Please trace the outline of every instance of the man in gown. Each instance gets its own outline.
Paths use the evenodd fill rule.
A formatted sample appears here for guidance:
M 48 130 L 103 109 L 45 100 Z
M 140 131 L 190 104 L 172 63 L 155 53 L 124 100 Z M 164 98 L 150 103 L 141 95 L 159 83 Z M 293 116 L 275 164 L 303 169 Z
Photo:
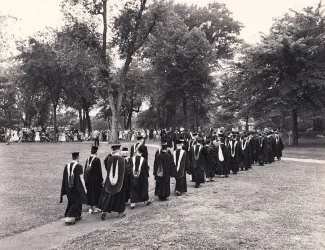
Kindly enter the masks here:
M 216 154 L 215 147 L 211 146 L 211 142 L 208 138 L 205 143 L 205 145 L 203 149 L 204 161 L 204 167 L 207 180 L 211 182 L 215 180 L 214 179 L 216 171 L 216 160 L 215 156 Z
M 100 212 L 98 211 L 100 210 L 93 207 L 98 205 L 99 200 L 102 190 L 103 178 L 102 173 L 101 162 L 99 158 L 97 156 L 98 147 L 96 146 L 92 146 L 91 151 L 91 155 L 87 158 L 84 169 L 84 176 L 85 184 L 87 191 L 87 204 L 90 206 L 89 211 L 90 214 Z
M 198 137 L 196 141 L 198 142 L 194 145 L 193 144 L 191 153 L 192 157 L 192 168 L 193 166 L 192 173 L 192 180 L 196 181 L 195 182 L 195 188 L 199 188 L 201 183 L 203 183 L 205 182 L 204 169 L 204 160 L 203 147 L 202 142 L 203 144 L 203 138 Z
M 107 162 L 105 167 L 107 171 L 107 175 L 106 180 L 99 200 L 98 207 L 103 211 L 101 219 L 105 221 L 107 213 L 116 212 L 120 218 L 125 216 L 125 191 L 127 184 L 128 178 L 126 177 L 130 174 L 130 170 L 125 164 L 125 159 L 120 156 L 121 151 L 120 150 L 121 145 L 117 144 L 112 146 L 112 156 L 108 158 Z
M 264 164 L 267 160 L 268 154 L 268 148 L 266 139 L 264 133 L 260 132 L 256 141 L 256 145 L 258 157 L 258 161 L 260 166 L 264 166 Z
M 240 166 L 241 170 L 243 171 L 244 169 L 247 170 L 249 169 L 249 154 L 248 141 L 246 133 L 243 133 L 239 142 L 240 144 L 240 160 L 239 158 Z
M 176 195 L 180 196 L 181 195 L 187 192 L 186 171 L 187 158 L 187 154 L 186 150 L 184 150 L 183 146 L 185 141 L 181 138 L 176 142 L 177 148 L 173 153 L 174 171 L 173 171 L 175 179 L 176 179 L 175 190 Z
M 220 143 L 219 144 L 217 147 L 217 156 L 216 158 L 218 167 L 217 170 L 217 175 L 222 178 L 224 177 L 228 177 L 229 171 L 229 161 L 228 157 L 229 155 L 227 146 L 225 144 L 225 140 L 226 138 L 224 134 L 219 134 Z
M 195 178 L 193 164 L 193 146 L 197 144 L 197 140 L 198 136 L 196 132 L 193 132 L 192 134 L 192 138 L 190 139 L 188 143 L 187 158 L 187 172 L 191 177 L 191 181 L 194 182 L 195 182 Z
M 143 157 L 143 156 L 146 151 L 147 150 L 145 146 L 141 145 L 140 146 L 137 151 L 135 156 L 133 156 L 130 160 L 130 164 L 132 171 L 131 176 L 130 193 L 131 209 L 135 209 L 135 204 L 139 202 L 143 202 L 147 205 L 151 204 L 153 200 L 149 200 L 148 187 L 149 168 L 147 160 Z
M 277 160 L 281 160 L 282 154 L 283 148 L 284 150 L 284 145 L 282 140 L 281 137 L 280 137 L 278 132 L 276 130 L 275 135 L 275 157 L 277 157 Z
M 237 140 L 237 134 L 239 133 L 233 132 L 232 131 L 231 137 L 231 141 L 229 142 L 230 160 L 230 170 L 231 170 L 233 174 L 237 174 L 239 170 L 239 143 Z
M 162 144 L 162 148 L 161 152 L 155 157 L 154 165 L 153 174 L 155 178 L 155 196 L 159 196 L 158 197 L 161 201 L 165 201 L 170 195 L 170 178 L 174 169 L 173 164 L 173 158 L 167 151 L 167 143 Z
M 142 157 L 146 159 L 148 162 L 148 151 L 146 146 L 145 145 L 145 139 L 142 135 L 138 135 L 137 138 L 137 143 L 132 146 L 131 147 L 130 154 L 130 158 L 134 157 L 136 154 L 140 146 L 143 146 L 143 152 Z
M 82 218 L 82 204 L 87 204 L 87 198 L 82 180 L 80 176 L 83 174 L 83 169 L 79 162 L 79 153 L 75 151 L 72 155 L 72 161 L 64 167 L 62 183 L 61 188 L 61 192 L 60 203 L 64 202 L 63 201 L 63 196 L 66 195 L 68 200 L 68 204 L 64 214 L 65 218 L 65 223 L 68 225 L 73 225 L 77 221 Z
M 167 148 L 167 140 L 162 140 L 161 143 L 161 145 L 157 150 L 155 154 L 155 159 L 162 151 L 164 146 L 166 146 L 166 153 L 170 155 L 171 155 L 171 151 Z

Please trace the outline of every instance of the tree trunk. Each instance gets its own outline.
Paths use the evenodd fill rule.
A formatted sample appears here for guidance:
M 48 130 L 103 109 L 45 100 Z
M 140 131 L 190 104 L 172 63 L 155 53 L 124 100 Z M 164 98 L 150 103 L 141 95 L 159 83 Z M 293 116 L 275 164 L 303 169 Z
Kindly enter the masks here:
M 79 114 L 79 128 L 81 132 L 83 129 L 82 130 L 83 126 L 83 122 L 82 113 L 81 109 L 78 110 Z
M 90 120 L 89 112 L 87 109 L 85 112 L 87 124 L 88 131 L 89 135 L 92 131 L 91 118 Z
M 313 122 L 313 131 L 316 132 L 317 131 L 317 127 L 316 120 L 314 117 Z
M 249 118 L 250 117 L 246 116 L 245 123 L 245 130 L 248 131 L 249 129 L 248 120 L 249 122 Z
M 293 146 L 298 146 L 298 135 L 299 137 L 298 130 L 298 121 L 297 117 L 298 118 L 296 109 L 292 109 L 292 113 L 293 125 Z
M 185 128 L 188 132 L 188 121 L 187 106 L 187 99 L 184 95 L 183 100 L 183 104 L 184 120 Z
M 54 131 L 54 140 L 56 143 L 57 139 L 57 112 L 56 114 L 57 110 L 57 104 L 53 104 L 53 115 Z
M 133 108 L 133 107 L 129 110 L 127 120 L 126 129 L 130 129 L 131 131 L 132 126 L 131 121 L 132 123 L 132 116 L 133 110 L 132 112 Z

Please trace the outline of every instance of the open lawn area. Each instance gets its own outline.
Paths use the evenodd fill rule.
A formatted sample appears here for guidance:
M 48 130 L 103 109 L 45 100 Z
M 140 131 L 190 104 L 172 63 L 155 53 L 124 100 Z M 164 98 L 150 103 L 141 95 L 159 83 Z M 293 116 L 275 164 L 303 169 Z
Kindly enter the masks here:
M 150 206 L 138 206 L 133 212 L 127 207 L 125 219 L 110 218 L 102 223 L 99 215 L 86 216 L 81 222 L 67 229 L 62 221 L 62 230 L 71 230 L 74 236 L 54 247 L 49 240 L 48 248 L 65 249 L 262 249 L 325 249 L 325 164 L 308 164 L 299 162 L 281 161 L 271 165 L 253 166 L 252 170 L 241 172 L 226 179 L 217 179 L 212 183 L 206 183 L 196 190 L 193 183 L 188 181 L 188 194 L 180 197 L 173 195 L 165 202 L 156 201 Z M 61 205 L 59 199 L 63 167 L 70 159 L 70 152 L 79 151 L 81 155 L 81 161 L 83 165 L 90 150 L 91 143 L 65 143 L 63 144 L 13 144 L 9 146 L 0 143 L 0 179 L 0 236 L 4 241 L 10 234 L 19 236 L 20 232 L 52 222 L 59 221 L 63 214 L 66 206 L 66 198 Z M 324 159 L 325 149 L 318 147 L 309 148 L 306 152 L 301 148 L 285 148 L 284 157 Z M 109 144 L 101 144 L 98 155 L 103 161 L 110 149 Z M 156 147 L 149 147 L 149 162 L 152 167 Z M 153 198 L 154 180 L 150 175 L 150 193 Z M 91 224 L 87 233 L 82 229 Z M 170 189 L 174 190 L 174 179 Z

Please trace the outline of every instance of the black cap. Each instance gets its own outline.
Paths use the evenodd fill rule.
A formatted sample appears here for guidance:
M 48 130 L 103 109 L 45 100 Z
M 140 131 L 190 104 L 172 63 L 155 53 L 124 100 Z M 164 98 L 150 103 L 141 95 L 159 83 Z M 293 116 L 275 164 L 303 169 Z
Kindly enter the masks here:
M 138 135 L 137 138 L 137 140 L 142 140 L 143 138 L 143 136 L 142 135 Z
M 192 133 L 193 136 L 197 136 L 198 135 L 197 132 Z
M 75 158 L 79 156 L 79 152 L 73 152 L 72 155 L 73 158 Z
M 122 144 L 113 144 L 111 147 L 112 150 L 115 151 L 120 149 L 121 145 Z
M 161 143 L 162 147 L 163 146 L 167 145 L 167 140 L 162 140 Z
M 98 147 L 96 146 L 92 146 L 91 148 L 91 152 L 95 152 L 94 153 L 98 151 Z
M 206 144 L 210 144 L 211 142 L 211 140 L 210 139 L 206 139 Z
M 179 138 L 176 142 L 176 144 L 183 144 L 184 143 L 184 139 L 183 138 Z

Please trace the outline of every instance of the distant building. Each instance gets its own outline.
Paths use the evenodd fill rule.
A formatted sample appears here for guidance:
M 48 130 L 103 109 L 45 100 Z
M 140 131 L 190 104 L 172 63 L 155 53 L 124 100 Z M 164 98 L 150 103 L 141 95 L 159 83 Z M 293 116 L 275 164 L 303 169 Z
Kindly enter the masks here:
M 249 118 L 248 123 L 248 131 L 252 131 L 255 130 L 255 122 L 253 118 Z M 237 123 L 239 123 L 238 126 L 238 131 L 242 131 L 246 130 L 246 122 L 245 120 L 241 120 Z

